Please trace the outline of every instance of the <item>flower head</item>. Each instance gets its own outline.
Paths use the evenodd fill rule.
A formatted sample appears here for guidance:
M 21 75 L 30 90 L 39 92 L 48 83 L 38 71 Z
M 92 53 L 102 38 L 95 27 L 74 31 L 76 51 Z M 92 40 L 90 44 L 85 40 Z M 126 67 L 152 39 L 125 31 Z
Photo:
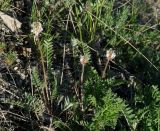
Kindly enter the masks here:
M 110 49 L 106 51 L 106 56 L 108 60 L 111 60 L 115 58 L 116 56 L 114 49 L 113 51 L 112 48 L 110 48 Z
M 32 28 L 31 32 L 35 35 L 36 39 L 43 30 L 42 25 L 40 22 L 39 22 L 33 22 L 31 26 Z
M 80 62 L 82 65 L 86 65 L 88 62 L 89 61 L 87 57 L 85 56 L 80 56 Z

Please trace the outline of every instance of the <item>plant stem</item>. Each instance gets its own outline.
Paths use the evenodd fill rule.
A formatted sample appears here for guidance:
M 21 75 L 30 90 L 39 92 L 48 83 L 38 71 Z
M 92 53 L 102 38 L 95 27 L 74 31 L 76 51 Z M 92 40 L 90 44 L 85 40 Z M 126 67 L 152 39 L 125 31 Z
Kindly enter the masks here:
M 48 90 L 49 92 L 48 86 L 47 77 L 47 73 L 45 67 L 43 55 L 42 49 L 40 43 L 39 38 L 37 38 L 37 41 L 34 37 L 34 42 L 37 44 L 38 48 L 38 49 L 40 52 L 40 57 L 41 61 L 40 59 L 42 66 L 43 73 L 44 85 L 45 88 L 42 92 L 42 93 L 44 97 L 44 101 L 47 107 L 47 110 L 49 114 L 52 114 L 51 107 L 51 103 L 49 103 L 50 99 L 49 93 Z
M 82 68 L 81 77 L 81 81 L 80 79 L 81 85 L 83 83 L 84 73 L 84 69 L 85 65 L 83 64 L 82 63 Z
M 82 64 L 82 68 L 81 77 L 80 83 L 81 81 L 79 89 L 79 93 L 80 105 L 82 111 L 84 111 L 83 102 L 83 96 L 82 87 L 84 76 L 84 72 L 85 64 Z
M 62 86 L 63 80 L 64 72 L 63 74 L 65 63 L 65 54 L 66 50 L 65 52 L 66 48 L 65 43 L 64 45 L 63 56 L 63 60 L 62 71 L 61 75 L 60 86 L 61 84 Z
M 105 78 L 106 76 L 106 72 L 109 61 L 109 59 L 108 59 L 105 65 L 105 67 L 102 73 L 102 78 Z

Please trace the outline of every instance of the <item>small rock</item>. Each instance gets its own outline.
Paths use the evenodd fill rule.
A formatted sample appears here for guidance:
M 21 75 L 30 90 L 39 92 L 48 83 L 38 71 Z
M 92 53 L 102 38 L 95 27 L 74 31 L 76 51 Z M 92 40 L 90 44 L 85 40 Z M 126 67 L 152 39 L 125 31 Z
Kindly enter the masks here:
M 14 67 L 15 72 L 18 68 L 19 67 Z

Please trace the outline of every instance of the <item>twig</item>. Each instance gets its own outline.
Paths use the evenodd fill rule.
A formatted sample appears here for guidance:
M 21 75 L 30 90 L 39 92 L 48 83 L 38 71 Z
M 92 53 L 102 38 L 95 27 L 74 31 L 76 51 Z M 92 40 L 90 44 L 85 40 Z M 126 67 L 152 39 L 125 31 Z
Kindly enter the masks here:
M 19 97 L 18 96 L 14 94 L 10 91 L 6 89 L 1 86 L 0 87 L 1 89 L 12 95 L 18 99 Z M 8 84 L 2 80 L 0 78 L 0 81 L 6 85 L 7 87 L 8 85 Z
M 63 55 L 63 60 L 62 71 L 61 76 L 60 85 L 62 85 L 63 81 L 64 72 L 65 60 L 66 50 L 66 46 L 64 42 Z M 69 13 L 69 15 L 68 16 L 66 25 L 65 30 L 67 31 L 68 28 L 69 16 L 71 12 L 70 13 L 71 9 L 70 8 Z M 66 42 L 66 39 L 65 40 Z
M 17 86 L 12 74 L 11 73 L 7 65 L 6 68 L 10 75 L 12 79 L 15 86 L 16 88 Z
M 21 117 L 18 119 L 20 119 L 24 121 L 26 121 L 30 119 L 28 117 L 24 117 L 18 114 L 8 111 L 4 110 L 0 110 L 1 113 L 8 113 L 13 115 L 17 117 Z
M 50 128 L 49 126 L 49 128 L 45 126 L 40 126 L 41 129 L 49 131 L 55 131 L 55 129 L 54 128 Z

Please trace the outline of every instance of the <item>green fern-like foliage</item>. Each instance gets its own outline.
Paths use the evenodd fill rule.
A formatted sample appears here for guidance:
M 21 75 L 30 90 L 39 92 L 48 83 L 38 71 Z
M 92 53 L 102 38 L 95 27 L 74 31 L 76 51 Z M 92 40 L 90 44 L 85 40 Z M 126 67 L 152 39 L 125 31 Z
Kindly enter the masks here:
M 8 10 L 10 6 L 11 0 L 4 0 L 0 1 L 0 10 Z
M 145 115 L 147 116 L 146 119 L 146 124 L 148 129 L 152 130 L 156 130 L 158 129 L 159 121 L 159 116 L 158 116 L 160 108 L 160 93 L 159 89 L 155 86 L 152 86 L 151 88 L 152 100 L 152 104 L 151 102 L 149 106 L 148 104 L 148 110 L 147 108 L 148 113 Z
M 154 100 L 156 107 L 159 107 L 160 103 L 160 92 L 158 87 L 156 86 L 152 86 L 152 96 L 155 101 Z
M 90 55 L 90 50 L 87 44 L 83 42 L 81 42 L 81 44 L 84 56 L 89 60 L 90 60 L 91 54 Z
M 19 100 L 14 100 L 8 99 L 4 102 L 7 103 L 8 103 L 14 107 L 15 106 L 20 107 L 18 108 L 22 108 L 29 112 L 33 112 L 41 116 L 44 111 L 45 111 L 45 107 L 43 101 L 39 97 L 34 95 L 34 96 L 28 93 L 25 93 L 25 97 L 23 99 Z
M 77 40 L 79 39 L 73 38 L 71 40 L 72 47 L 73 45 L 74 56 L 77 56 L 77 53 L 81 54 L 82 55 L 83 54 L 89 61 L 91 56 L 91 55 L 89 46 L 87 45 L 88 44 L 81 41 Z
M 53 50 L 52 37 L 49 38 L 44 40 L 42 47 L 43 45 L 43 51 L 46 63 L 47 63 L 47 69 L 50 70 L 51 70 L 52 65 L 53 63 L 52 64 L 53 58 Z
M 2 42 L 0 42 L 0 56 L 1 56 L 3 52 L 4 54 L 4 50 L 6 49 L 6 44 Z
M 100 99 L 98 98 L 103 98 L 108 90 L 111 89 L 113 84 L 117 84 L 115 79 L 114 77 L 106 80 L 102 80 L 100 76 L 99 78 L 99 76 L 95 69 L 94 68 L 90 68 L 90 71 L 88 68 L 89 72 L 88 70 L 88 76 L 89 76 L 86 80 L 84 84 L 84 85 L 83 89 L 84 87 L 86 97 L 91 95 L 95 97 L 97 101 L 98 100 Z
M 125 33 L 122 31 L 126 31 L 124 30 L 127 19 L 130 13 L 127 7 L 125 7 L 125 9 L 124 7 L 122 11 L 117 13 L 116 27 L 116 32 L 121 34 L 122 35 Z
M 90 130 L 95 130 L 99 131 L 107 128 L 110 127 L 114 129 L 118 124 L 118 119 L 123 118 L 127 124 L 130 130 L 135 130 L 137 127 L 138 122 L 136 117 L 132 109 L 120 98 L 110 90 L 108 90 L 102 100 L 103 101 L 102 104 L 97 105 L 96 103 L 95 113 L 92 120 L 93 120 L 89 127 L 90 127 Z M 92 104 L 93 102 L 95 103 L 93 96 L 92 99 Z M 126 127 L 122 127 L 123 130 Z
M 110 90 L 106 92 L 106 96 L 102 98 L 103 102 L 103 103 L 97 111 L 93 119 L 93 123 L 91 125 L 91 129 L 94 130 L 101 131 L 99 130 L 105 129 L 106 125 L 107 126 L 114 128 L 116 126 L 118 118 L 119 118 L 120 113 L 123 108 L 124 104 L 122 100 L 118 99 L 116 99 L 115 95 L 110 91 L 112 90 Z
M 48 85 L 50 88 L 49 87 L 50 91 L 50 92 L 52 99 L 55 99 L 57 96 L 57 79 L 56 79 L 54 74 L 52 73 L 54 72 L 52 66 L 53 68 L 53 44 L 52 40 L 53 42 L 53 37 L 52 37 L 48 34 L 49 35 L 45 34 L 44 33 L 44 38 L 43 38 L 44 40 L 42 42 L 42 47 L 43 55 L 46 65 L 46 73 L 48 76 L 48 81 L 49 81 Z
M 137 127 L 138 121 L 134 112 L 132 108 L 131 108 L 126 104 L 125 104 L 121 111 L 122 115 L 122 117 L 124 117 L 127 124 L 130 130 L 135 130 Z
M 137 124 L 137 120 L 133 110 L 127 105 L 125 101 L 120 98 L 114 93 L 111 90 L 113 85 L 119 85 L 119 81 L 114 78 L 115 77 L 106 80 L 102 80 L 98 75 L 96 71 L 92 68 L 90 69 L 93 69 L 89 72 L 89 76 L 91 76 L 85 81 L 84 86 L 84 96 L 85 94 L 84 103 L 87 109 L 88 108 L 93 108 L 91 109 L 95 112 L 92 115 L 92 123 L 89 124 L 90 130 L 97 130 L 99 131 L 104 129 L 107 127 L 113 128 L 114 129 L 117 125 L 117 123 L 118 119 L 123 118 L 124 120 L 128 125 L 128 126 L 130 129 L 131 130 L 135 129 Z
M 33 67 L 32 70 L 32 84 L 36 87 L 42 87 L 42 85 L 43 85 L 41 80 L 40 79 L 38 71 L 39 70 L 35 67 Z
M 159 122 L 160 118 L 159 120 L 160 103 L 160 92 L 157 86 L 146 86 L 144 92 L 144 96 L 143 98 L 145 106 L 139 109 L 137 113 L 137 115 L 139 119 L 139 125 L 145 130 L 153 131 L 154 130 L 158 130 L 159 126 Z
M 38 97 L 34 95 L 33 97 L 31 94 L 25 94 L 25 98 L 24 102 L 26 107 L 29 107 L 29 111 L 30 110 L 36 113 L 36 114 L 43 115 L 41 114 L 45 111 L 45 107 L 43 101 L 42 102 L 41 98 Z
M 11 51 L 5 54 L 5 61 L 6 65 L 10 66 L 11 65 L 15 62 L 17 57 L 17 53 Z

